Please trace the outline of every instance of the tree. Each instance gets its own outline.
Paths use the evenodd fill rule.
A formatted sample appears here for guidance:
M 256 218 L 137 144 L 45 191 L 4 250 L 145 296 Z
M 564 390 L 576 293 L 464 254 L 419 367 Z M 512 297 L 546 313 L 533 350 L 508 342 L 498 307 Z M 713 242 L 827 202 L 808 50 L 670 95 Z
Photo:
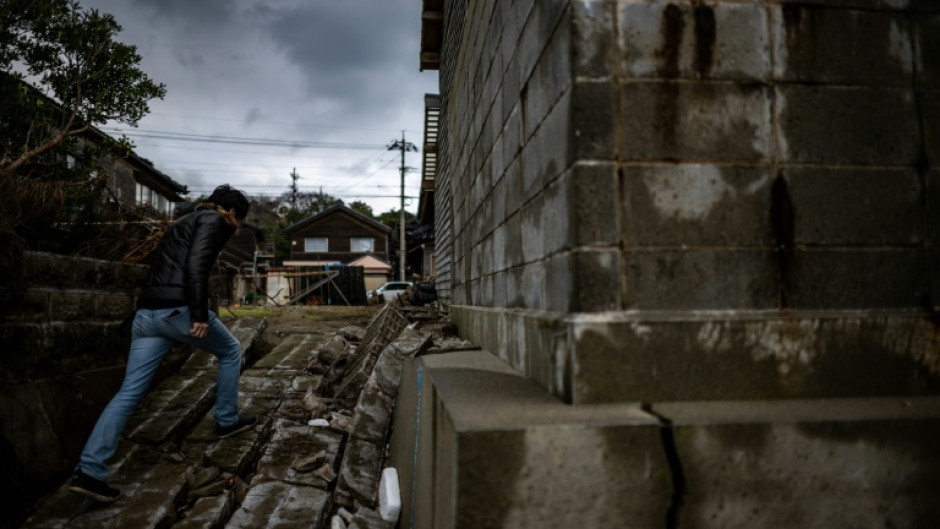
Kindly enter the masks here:
M 349 204 L 349 208 L 362 214 L 370 218 L 375 218 L 372 207 L 364 202 L 360 201 L 354 201 Z
M 400 209 L 391 209 L 377 216 L 377 220 L 390 227 L 396 227 L 399 225 L 400 217 Z M 405 210 L 404 216 L 406 224 L 416 218 L 415 215 Z
M 280 196 L 282 218 L 284 218 L 287 225 L 293 224 L 305 218 L 319 213 L 337 204 L 343 204 L 342 200 L 322 192 L 297 192 L 287 191 Z
M 114 121 L 134 125 L 149 112 L 148 101 L 165 96 L 165 86 L 154 82 L 138 66 L 141 59 L 134 47 L 114 40 L 121 28 L 112 16 L 93 9 L 84 11 L 76 0 L 0 0 L 0 71 L 4 75 L 0 111 L 6 119 L 0 133 L 0 172 L 13 176 L 23 167 L 67 141 L 88 131 L 92 126 Z M 128 148 L 131 144 L 124 140 L 113 146 Z M 22 81 L 29 81 L 37 90 L 31 90 Z

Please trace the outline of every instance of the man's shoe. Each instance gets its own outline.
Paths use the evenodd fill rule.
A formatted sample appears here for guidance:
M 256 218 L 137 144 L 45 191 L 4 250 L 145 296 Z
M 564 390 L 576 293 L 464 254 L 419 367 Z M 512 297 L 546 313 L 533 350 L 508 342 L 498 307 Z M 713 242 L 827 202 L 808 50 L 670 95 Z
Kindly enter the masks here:
M 77 469 L 70 482 L 69 490 L 93 499 L 100 502 L 111 503 L 117 500 L 121 495 L 120 491 L 107 485 L 104 481 L 98 480 Z
M 237 421 L 232 425 L 223 427 L 217 424 L 215 429 L 217 437 L 222 438 L 234 435 L 249 429 L 257 423 L 257 418 L 249 415 L 240 415 Z

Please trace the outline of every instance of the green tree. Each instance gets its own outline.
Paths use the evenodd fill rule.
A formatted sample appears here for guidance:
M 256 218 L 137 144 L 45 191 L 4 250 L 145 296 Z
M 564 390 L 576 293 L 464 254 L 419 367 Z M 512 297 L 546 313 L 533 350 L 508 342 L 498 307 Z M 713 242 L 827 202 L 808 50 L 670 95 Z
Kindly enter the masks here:
M 377 220 L 390 227 L 397 227 L 400 219 L 400 209 L 391 209 L 377 216 Z M 406 224 L 416 218 L 415 215 L 405 210 L 405 220 Z
M 375 218 L 372 207 L 362 201 L 354 201 L 349 204 L 349 208 L 362 214 L 370 218 Z
M 290 225 L 317 214 L 337 204 L 343 204 L 342 200 L 322 192 L 299 192 L 294 195 L 291 191 L 287 191 L 280 196 L 281 214 L 286 223 L 285 225 Z
M 76 0 L 0 0 L 0 72 L 4 74 L 0 112 L 6 118 L 0 132 L 0 172 L 12 175 L 70 139 L 85 133 L 93 126 L 113 121 L 134 125 L 149 112 L 148 101 L 165 96 L 165 86 L 154 82 L 138 66 L 141 59 L 134 47 L 114 40 L 121 28 L 112 16 L 93 9 L 84 11 Z M 130 143 L 123 138 L 115 147 L 129 147 Z M 22 82 L 28 80 L 34 91 Z

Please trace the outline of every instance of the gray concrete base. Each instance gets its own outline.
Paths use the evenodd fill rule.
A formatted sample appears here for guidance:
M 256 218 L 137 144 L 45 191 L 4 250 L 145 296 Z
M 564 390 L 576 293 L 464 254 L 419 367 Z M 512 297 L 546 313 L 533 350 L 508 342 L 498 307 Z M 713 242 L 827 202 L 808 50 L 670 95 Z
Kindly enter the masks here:
M 633 404 L 570 407 L 549 395 L 532 382 L 513 373 L 507 365 L 483 350 L 420 357 L 406 364 L 396 412 L 389 462 L 399 470 L 403 507 L 399 527 L 430 528 L 537 527 L 541 528 L 608 527 L 612 520 L 630 521 L 630 527 L 661 527 L 672 492 L 668 465 L 661 447 L 659 421 Z
M 461 336 L 481 345 L 561 399 L 574 404 L 609 402 L 638 402 L 873 397 L 900 395 L 940 395 L 940 334 L 927 314 L 916 312 L 884 313 L 861 311 L 810 312 L 806 311 L 719 311 L 670 313 L 645 311 L 563 315 L 551 312 L 453 305 L 450 310 Z
M 721 528 L 736 527 L 815 528 L 937 527 L 940 522 L 940 505 L 935 501 L 940 479 L 940 397 L 679 402 L 643 406 L 628 403 L 569 406 L 562 403 L 486 351 L 473 351 L 421 357 L 405 364 L 390 450 L 390 464 L 399 470 L 403 507 L 399 528 L 551 528 L 628 526 L 633 527 Z

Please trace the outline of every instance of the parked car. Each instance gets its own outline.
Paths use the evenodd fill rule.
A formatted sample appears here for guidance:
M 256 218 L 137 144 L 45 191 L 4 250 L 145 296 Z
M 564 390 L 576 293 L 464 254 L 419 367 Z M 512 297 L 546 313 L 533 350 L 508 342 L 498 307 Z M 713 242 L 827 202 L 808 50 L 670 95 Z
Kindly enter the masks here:
M 406 281 L 392 281 L 386 283 L 374 290 L 367 293 L 367 297 L 371 298 L 375 295 L 381 294 L 384 298 L 387 301 L 396 299 L 405 293 L 406 289 L 413 287 L 413 283 Z

